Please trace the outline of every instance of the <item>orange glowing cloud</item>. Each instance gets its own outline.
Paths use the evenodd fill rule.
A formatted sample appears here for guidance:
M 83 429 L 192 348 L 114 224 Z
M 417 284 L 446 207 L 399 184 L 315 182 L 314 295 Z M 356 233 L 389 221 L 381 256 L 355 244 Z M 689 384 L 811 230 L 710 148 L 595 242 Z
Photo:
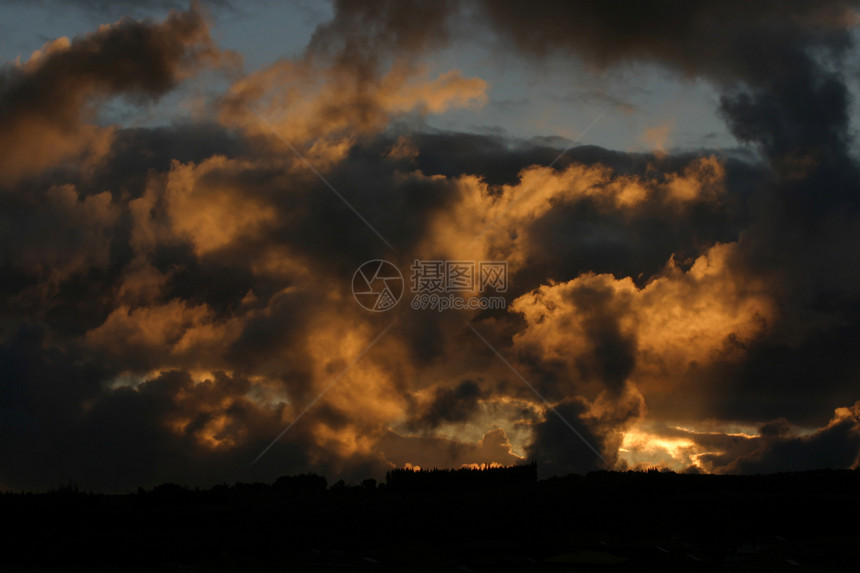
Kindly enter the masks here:
M 120 305 L 107 317 L 103 324 L 88 332 L 85 338 L 87 345 L 119 360 L 135 355 L 136 359 L 128 363 L 139 362 L 142 366 L 156 357 L 160 368 L 183 367 L 212 367 L 219 364 L 218 356 L 222 348 L 231 342 L 241 332 L 237 318 L 218 320 L 206 304 L 194 305 L 175 299 L 165 303 L 149 306 L 131 307 Z
M 619 468 L 641 469 L 656 467 L 680 471 L 692 470 L 710 473 L 749 473 L 753 471 L 771 472 L 802 468 L 813 469 L 822 463 L 815 458 L 821 456 L 830 459 L 842 458 L 838 465 L 856 467 L 859 459 L 857 449 L 860 444 L 860 401 L 851 406 L 836 408 L 830 422 L 819 428 L 804 428 L 791 425 L 783 418 L 772 421 L 756 429 L 722 420 L 703 420 L 698 429 L 667 425 L 663 422 L 640 420 L 625 432 L 619 450 Z
M 589 353 L 591 346 L 582 321 L 585 315 L 573 296 L 576 291 L 583 289 L 606 292 L 622 332 L 636 340 L 636 366 L 630 378 L 645 390 L 670 390 L 678 376 L 693 362 L 705 364 L 716 358 L 739 351 L 742 345 L 764 334 L 770 321 L 776 316 L 776 309 L 769 295 L 767 284 L 743 275 L 733 268 L 731 258 L 737 248 L 736 244 L 716 245 L 699 257 L 687 271 L 682 270 L 671 259 L 662 274 L 639 289 L 630 277 L 617 279 L 610 275 L 585 274 L 566 283 L 546 285 L 515 300 L 510 311 L 522 314 L 527 324 L 526 329 L 515 336 L 516 347 L 534 349 L 546 360 L 567 362 L 575 370 L 577 360 Z
M 529 237 L 522 231 L 561 204 L 588 201 L 603 212 L 619 212 L 634 216 L 641 208 L 656 202 L 680 212 L 692 202 L 717 202 L 724 194 L 725 169 L 715 156 L 692 159 L 680 172 L 668 172 L 657 178 L 651 174 L 622 176 L 603 164 L 585 165 L 575 163 L 561 170 L 532 165 L 520 171 L 518 183 L 493 188 L 478 176 L 462 175 L 456 180 L 457 206 L 438 215 L 421 251 L 430 254 L 443 254 L 451 258 L 506 259 L 513 269 L 523 265 L 530 246 Z M 429 177 L 420 173 L 412 173 L 411 177 Z
M 275 211 L 257 196 L 248 193 L 240 187 L 231 186 L 228 179 L 231 171 L 248 167 L 222 157 L 211 157 L 199 165 L 183 165 L 175 161 L 167 178 L 166 191 L 167 209 L 176 233 L 190 240 L 198 254 L 203 255 L 231 244 L 240 238 L 252 235 L 262 227 L 273 223 L 276 219 Z
M 640 140 L 654 149 L 657 156 L 664 156 L 669 135 L 674 126 L 674 121 L 646 129 L 640 136 Z
M 308 159 L 321 168 L 342 159 L 357 135 L 376 132 L 384 128 L 394 115 L 406 113 L 442 113 L 451 108 L 484 103 L 486 99 L 487 82 L 479 78 L 466 78 L 456 69 L 431 78 L 426 72 L 411 66 L 395 64 L 385 73 L 368 77 L 356 69 L 335 65 L 321 67 L 310 61 L 295 62 L 282 60 L 265 69 L 242 78 L 234 83 L 218 105 L 219 120 L 226 125 L 238 127 L 253 135 L 261 135 L 282 147 L 272 130 L 295 146 L 303 148 Z

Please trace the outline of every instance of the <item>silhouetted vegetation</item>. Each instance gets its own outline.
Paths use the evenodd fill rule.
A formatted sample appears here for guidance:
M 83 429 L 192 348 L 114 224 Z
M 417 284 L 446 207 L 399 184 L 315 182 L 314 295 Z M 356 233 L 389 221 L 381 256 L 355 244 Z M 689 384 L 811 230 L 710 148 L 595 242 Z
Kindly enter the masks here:
M 856 516 L 860 510 L 860 471 L 841 470 L 753 476 L 690 475 L 663 471 L 599 472 L 536 481 L 536 467 L 532 464 L 507 468 L 414 471 L 391 470 L 382 484 L 370 478 L 354 485 L 340 480 L 329 487 L 324 477 L 312 474 L 281 477 L 272 484 L 256 483 L 219 484 L 206 490 L 168 483 L 121 496 L 84 493 L 71 484 L 45 494 L 7 493 L 0 495 L 0 510 L 7 528 L 0 540 L 0 571 L 267 571 L 274 570 L 353 571 L 357 570 L 480 571 L 654 570 L 671 571 L 849 571 L 860 561 L 860 519 L 839 520 L 839 515 Z
M 320 495 L 324 493 L 327 488 L 327 480 L 323 477 L 316 474 L 304 474 L 296 476 L 284 476 L 276 480 L 273 486 L 275 490 L 288 495 Z
M 472 468 L 416 470 L 401 468 L 390 470 L 386 475 L 386 487 L 393 492 L 456 492 L 486 490 L 490 489 L 531 486 L 537 483 L 537 463 L 510 467 Z

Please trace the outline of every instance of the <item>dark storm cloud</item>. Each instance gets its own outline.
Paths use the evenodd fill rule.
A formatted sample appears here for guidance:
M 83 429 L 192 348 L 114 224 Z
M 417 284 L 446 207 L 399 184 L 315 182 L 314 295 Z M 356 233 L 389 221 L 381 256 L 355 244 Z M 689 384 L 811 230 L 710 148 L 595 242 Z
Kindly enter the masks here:
M 151 170 L 159 172 L 168 171 L 173 160 L 181 162 L 200 162 L 214 155 L 239 156 L 248 154 L 253 151 L 249 143 L 223 127 L 214 123 L 188 122 L 164 126 L 141 128 L 126 128 L 118 131 L 111 144 L 109 161 L 93 174 L 91 184 L 94 188 L 119 186 L 122 190 L 126 190 L 136 197 L 142 195 L 147 173 Z
M 853 23 L 855 2 L 840 0 L 814 3 L 795 0 L 785 2 L 774 0 L 751 3 L 738 0 L 717 3 L 698 1 L 680 3 L 664 0 L 638 3 L 634 6 L 615 2 L 550 0 L 536 5 L 512 1 L 479 1 L 494 30 L 514 42 L 523 52 L 540 56 L 551 56 L 562 52 L 576 55 L 602 67 L 638 61 L 652 61 L 670 66 L 692 76 L 702 76 L 729 82 L 741 80 L 755 84 L 783 70 L 791 74 L 790 63 L 782 60 L 786 52 L 801 48 L 812 38 L 830 43 L 844 41 L 846 28 Z M 837 37 L 827 36 L 835 30 L 841 31 Z
M 725 439 L 716 439 L 723 454 L 705 454 L 699 459 L 709 471 L 746 474 L 809 470 L 826 468 L 837 469 L 855 467 L 860 463 L 860 401 L 850 408 L 839 408 L 830 423 L 813 433 L 804 435 L 794 434 L 790 425 L 783 417 L 762 426 L 759 437 L 736 441 L 732 444 L 727 444 Z
M 595 416 L 592 410 L 592 406 L 582 399 L 571 399 L 558 404 L 554 407 L 563 420 L 553 413 L 547 412 L 545 420 L 534 426 L 535 436 L 527 454 L 530 459 L 539 460 L 539 473 L 544 477 L 574 473 L 585 473 L 599 469 L 612 468 L 616 462 L 620 433 L 626 422 L 641 415 L 640 406 L 637 402 L 624 401 L 624 407 L 617 409 L 611 416 L 605 417 Z M 601 453 L 602 459 L 595 454 L 594 449 Z M 573 432 L 568 424 L 574 427 L 579 435 Z
M 608 390 L 614 394 L 620 393 L 635 364 L 635 339 L 630 335 L 622 332 L 617 319 L 626 311 L 611 307 L 613 299 L 611 293 L 601 289 L 584 287 L 572 293 L 574 304 L 584 312 L 583 323 L 585 334 L 591 345 L 589 360 L 590 364 L 582 363 L 582 367 L 586 372 L 586 377 L 590 374 L 601 380 Z
M 479 401 L 484 393 L 480 386 L 471 380 L 465 380 L 451 388 L 437 388 L 429 402 L 420 409 L 410 422 L 410 428 L 415 429 L 432 429 L 444 423 L 453 422 L 463 422 L 472 417 L 479 405 Z
M 838 307 L 842 308 L 844 324 L 818 327 L 817 334 L 797 343 L 768 339 L 760 341 L 748 348 L 743 361 L 720 360 L 708 368 L 693 366 L 688 373 L 690 385 L 703 393 L 706 404 L 699 414 L 746 421 L 751 423 L 783 416 L 795 423 L 807 426 L 819 427 L 826 422 L 834 407 L 856 401 L 857 387 L 851 382 L 860 374 L 860 370 L 854 358 L 860 350 L 860 327 L 857 322 L 856 304 L 840 301 Z M 684 400 L 691 397 L 671 396 L 664 404 L 652 404 L 655 414 L 664 415 L 683 407 Z
M 347 198 L 398 250 L 408 251 L 423 239 L 429 221 L 441 211 L 449 207 L 454 197 L 454 182 L 430 179 L 421 173 L 413 172 L 413 167 L 385 157 L 384 153 L 394 141 L 384 137 L 377 140 L 370 140 L 366 146 L 360 143 L 335 167 L 327 178 L 336 188 L 341 189 Z M 309 181 L 308 199 L 312 206 L 329 225 L 321 229 L 315 228 L 314 219 L 310 219 L 299 228 L 291 230 L 294 239 L 317 236 L 309 244 L 319 244 L 325 251 L 342 253 L 348 268 L 354 268 L 355 260 L 372 252 L 389 257 L 393 256 L 352 212 L 338 201 L 332 201 L 330 193 L 320 183 Z M 403 269 L 412 262 L 403 261 Z
M 133 100 L 142 101 L 158 98 L 206 62 L 215 62 L 219 56 L 209 38 L 206 24 L 200 12 L 172 13 L 163 23 L 155 25 L 125 20 L 73 41 L 57 40 L 47 45 L 24 65 L 5 65 L 0 71 L 0 165 L 3 170 L 3 180 L 12 180 L 68 158 L 98 158 L 109 141 L 110 132 L 93 125 L 93 106 L 109 97 L 121 95 Z
M 212 381 L 196 385 L 186 372 L 170 371 L 137 388 L 119 388 L 108 393 L 97 388 L 105 373 L 94 366 L 81 367 L 55 358 L 47 365 L 45 357 L 21 356 L 23 340 L 2 348 L 4 364 L 9 360 L 6 353 L 15 352 L 14 364 L 30 359 L 26 366 L 34 371 L 17 378 L 14 370 L 5 369 L 4 381 L 14 388 L 25 387 L 26 399 L 3 401 L 9 411 L 4 416 L 2 447 L 4 460 L 16 460 L 15 467 L 5 467 L 1 478 L 5 488 L 45 489 L 72 481 L 86 488 L 116 492 L 128 491 L 138 484 L 155 484 L 173 480 L 188 484 L 214 484 L 229 476 L 239 479 L 258 479 L 274 472 L 295 473 L 309 467 L 301 445 L 304 429 L 298 426 L 295 433 L 278 446 L 278 464 L 268 460 L 252 471 L 246 469 L 250 460 L 266 445 L 264 438 L 248 440 L 248 436 L 272 435 L 281 429 L 278 417 L 241 396 L 249 387 L 248 381 L 217 373 Z M 220 450 L 200 447 L 200 437 L 218 443 L 238 445 Z M 29 352 L 39 352 L 31 345 Z
M 36 110 L 52 114 L 52 118 L 60 122 L 72 122 L 84 97 L 103 96 L 121 93 L 154 97 L 162 94 L 175 86 L 184 73 L 198 65 L 203 57 L 214 55 L 214 48 L 208 41 L 207 27 L 199 12 L 172 13 L 163 24 L 155 25 L 126 20 L 95 33 L 73 41 L 66 47 L 47 52 L 44 57 L 20 70 L 5 68 L 2 86 L 4 112 Z M 90 89 L 93 93 L 84 93 L 83 89 Z
M 447 38 L 446 20 L 454 9 L 454 4 L 448 0 L 399 2 L 395 0 L 368 3 L 360 0 L 336 0 L 334 8 L 335 14 L 332 20 L 319 26 L 311 39 L 306 52 L 311 58 L 331 58 L 337 65 L 359 71 L 368 77 L 380 73 L 379 66 L 392 59 L 418 53 L 430 48 L 442 46 Z
M 823 417 L 836 406 L 850 404 L 857 398 L 850 381 L 857 375 L 851 356 L 855 354 L 860 303 L 857 265 L 860 255 L 855 229 L 860 218 L 860 173 L 850 150 L 852 136 L 849 115 L 850 98 L 841 63 L 852 46 L 846 29 L 829 29 L 813 17 L 811 25 L 792 39 L 775 43 L 768 73 L 747 81 L 750 86 L 727 90 L 721 99 L 720 109 L 737 138 L 755 145 L 767 159 L 774 176 L 757 194 L 759 215 L 741 240 L 746 265 L 754 272 L 773 276 L 774 296 L 780 301 L 782 313 L 771 338 L 753 346 L 739 371 L 727 373 L 721 388 L 737 388 L 746 399 L 737 400 L 722 413 L 746 419 L 783 416 L 800 423 L 821 425 Z M 716 408 L 727 405 L 728 392 L 713 400 Z M 762 468 L 779 466 L 772 458 L 762 462 Z M 768 57 L 749 53 L 751 62 Z M 809 467 L 801 455 L 798 466 Z M 798 447 L 811 441 L 794 440 Z M 749 471 L 747 466 L 737 465 L 738 470 Z

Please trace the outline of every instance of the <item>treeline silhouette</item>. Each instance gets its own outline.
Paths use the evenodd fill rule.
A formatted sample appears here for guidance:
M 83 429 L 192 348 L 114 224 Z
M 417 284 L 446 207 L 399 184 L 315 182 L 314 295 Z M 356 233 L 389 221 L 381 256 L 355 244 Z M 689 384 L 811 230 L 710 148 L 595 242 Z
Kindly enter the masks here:
M 537 483 L 537 463 L 532 463 L 503 467 L 463 468 L 419 470 L 400 468 L 387 471 L 384 482 L 380 483 L 371 478 L 363 480 L 359 485 L 347 485 L 342 479 L 329 486 L 325 477 L 313 473 L 280 477 L 271 485 L 264 483 L 252 483 L 218 484 L 206 490 L 193 489 L 174 483 L 161 484 L 149 490 L 138 488 L 137 495 L 147 497 L 157 502 L 179 503 L 202 499 L 215 500 L 224 499 L 313 498 L 325 495 L 363 495 L 374 492 L 409 493 L 451 493 L 534 487 Z M 57 493 L 73 494 L 80 493 L 73 483 L 58 489 Z
M 504 467 L 494 467 L 476 468 L 466 467 L 451 469 L 416 470 L 405 468 L 392 469 L 386 473 L 386 487 L 393 492 L 432 492 L 436 493 L 486 490 L 489 489 L 534 486 L 537 482 L 537 463 L 533 463 Z
M 860 470 L 833 470 L 753 476 L 693 475 L 659 471 L 631 472 L 598 472 L 537 480 L 537 466 L 530 464 L 506 468 L 439 470 L 391 470 L 381 484 L 370 478 L 354 485 L 340 480 L 330 485 L 323 476 L 308 474 L 280 477 L 273 483 L 220 484 L 204 489 L 169 483 L 123 495 L 87 494 L 71 483 L 45 494 L 7 493 L 0 495 L 0 510 L 5 528 L 0 540 L 0 572 L 11 571 L 353 571 L 379 570 L 456 571 L 603 571 L 851 571 L 860 560 Z

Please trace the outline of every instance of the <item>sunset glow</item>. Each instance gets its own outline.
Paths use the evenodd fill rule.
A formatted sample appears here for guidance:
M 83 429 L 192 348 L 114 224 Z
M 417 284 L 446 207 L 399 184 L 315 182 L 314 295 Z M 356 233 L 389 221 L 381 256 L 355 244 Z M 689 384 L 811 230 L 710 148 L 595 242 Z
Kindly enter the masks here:
M 73 479 L 97 492 L 164 483 L 270 482 L 281 475 L 315 472 L 334 480 L 379 479 L 393 468 L 497 468 L 535 461 L 540 477 L 606 470 L 668 469 L 679 473 L 748 474 L 857 466 L 860 461 L 860 181 L 856 142 L 858 86 L 845 62 L 856 61 L 857 9 L 849 2 L 732 5 L 691 3 L 678 11 L 659 4 L 621 21 L 594 2 L 542 10 L 511 2 L 337 2 L 232 5 L 228 3 L 90 3 L 6 5 L 7 21 L 31 21 L 0 40 L 0 301 L 0 445 L 0 482 L 14 488 L 46 489 Z

